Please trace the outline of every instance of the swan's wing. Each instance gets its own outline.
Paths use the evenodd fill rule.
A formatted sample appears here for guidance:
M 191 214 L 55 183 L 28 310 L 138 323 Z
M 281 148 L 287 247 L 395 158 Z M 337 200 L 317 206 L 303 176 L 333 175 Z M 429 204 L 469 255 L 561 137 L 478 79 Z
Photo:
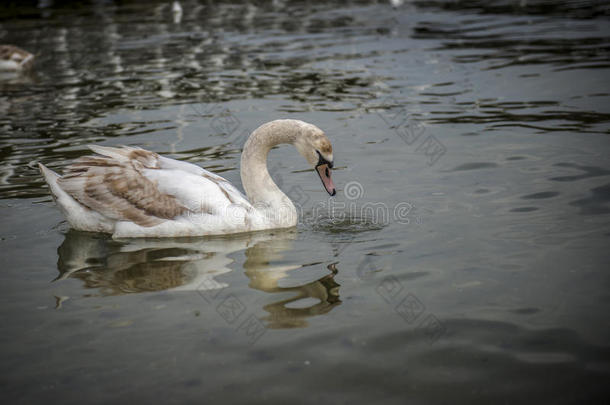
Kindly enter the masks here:
M 224 178 L 203 168 L 194 164 L 165 157 L 143 149 L 125 146 L 121 148 L 106 147 L 94 145 L 88 146 L 96 153 L 116 159 L 122 162 L 132 162 L 142 168 L 182 172 L 182 175 L 188 178 L 187 174 L 194 175 L 196 182 L 202 178 L 210 182 L 224 194 L 231 204 L 232 203 L 246 206 L 250 206 L 246 196 Z M 162 173 L 156 172 L 144 171 L 144 174 L 150 177 L 161 177 L 153 179 L 155 181 L 163 181 L 164 176 L 158 176 Z M 216 190 L 209 190 L 213 195 Z M 186 191 L 186 185 L 181 190 Z
M 190 163 L 176 160 L 161 156 L 158 156 L 159 160 L 158 160 L 160 168 L 171 170 L 177 170 L 189 173 L 206 179 L 215 184 L 220 190 L 229 199 L 231 203 L 238 204 L 246 206 L 250 206 L 246 196 L 242 193 L 228 181 L 222 177 L 198 166 Z
M 173 196 L 161 192 L 153 182 L 141 174 L 136 165 L 129 162 L 122 162 L 112 158 L 104 157 L 87 156 L 78 159 L 66 169 L 65 175 L 58 179 L 58 183 L 62 189 L 83 205 L 109 218 L 116 220 L 128 220 L 142 226 L 153 226 L 188 212 L 188 209 Z
M 127 147 L 117 148 L 90 146 L 92 150 L 104 156 L 88 156 L 80 158 L 67 168 L 64 176 L 58 180 L 60 187 L 82 204 L 114 220 L 128 220 L 142 226 L 154 226 L 166 220 L 191 213 L 218 214 L 222 215 L 226 207 L 234 203 L 248 209 L 250 205 L 242 194 L 223 178 L 195 165 L 162 157 L 155 153 L 141 149 Z

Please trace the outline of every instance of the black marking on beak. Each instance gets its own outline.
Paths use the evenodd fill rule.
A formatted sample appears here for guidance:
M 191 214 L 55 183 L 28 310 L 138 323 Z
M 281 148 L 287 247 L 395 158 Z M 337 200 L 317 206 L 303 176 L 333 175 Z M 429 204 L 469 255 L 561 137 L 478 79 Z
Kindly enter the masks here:
M 324 165 L 322 164 L 327 164 L 329 168 L 333 169 L 333 162 L 328 160 L 324 158 L 320 152 L 316 150 L 317 154 L 318 154 L 319 158 L 318 162 L 315 167 L 317 168 L 319 166 Z

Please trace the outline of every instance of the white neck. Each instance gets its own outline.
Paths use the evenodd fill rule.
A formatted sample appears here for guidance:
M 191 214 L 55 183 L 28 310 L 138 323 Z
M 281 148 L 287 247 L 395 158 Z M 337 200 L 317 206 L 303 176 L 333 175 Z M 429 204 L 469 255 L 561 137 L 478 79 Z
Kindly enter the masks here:
M 305 123 L 295 120 L 276 120 L 263 125 L 256 129 L 250 136 L 245 144 L 241 157 L 241 177 L 243 186 L 250 203 L 255 206 L 257 210 L 266 211 L 277 225 L 286 226 L 296 225 L 296 209 L 288 197 L 280 190 L 271 177 L 267 168 L 267 157 L 271 148 L 279 144 L 293 144 Z

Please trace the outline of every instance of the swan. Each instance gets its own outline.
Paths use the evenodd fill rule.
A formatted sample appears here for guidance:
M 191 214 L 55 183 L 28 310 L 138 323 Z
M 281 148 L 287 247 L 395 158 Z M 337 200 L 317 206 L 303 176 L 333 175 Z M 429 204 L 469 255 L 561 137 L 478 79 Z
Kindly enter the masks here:
M 51 194 L 72 228 L 85 231 L 108 233 L 114 238 L 147 237 L 170 237 L 216 235 L 293 227 L 297 222 L 297 212 L 293 203 L 273 181 L 267 169 L 267 155 L 271 148 L 280 144 L 292 144 L 316 171 L 329 195 L 333 196 L 337 193 L 330 174 L 333 164 L 332 145 L 322 130 L 311 124 L 299 120 L 285 119 L 265 123 L 252 132 L 242 150 L 240 173 L 246 196 L 225 179 L 196 165 L 168 158 L 144 149 L 124 146 L 120 148 L 92 145 L 88 147 L 98 155 L 80 157 L 66 168 L 62 177 L 39 162 L 40 170 L 49 186 Z
M 17 71 L 27 69 L 32 65 L 34 59 L 34 55 L 15 46 L 11 45 L 0 45 L 0 71 Z

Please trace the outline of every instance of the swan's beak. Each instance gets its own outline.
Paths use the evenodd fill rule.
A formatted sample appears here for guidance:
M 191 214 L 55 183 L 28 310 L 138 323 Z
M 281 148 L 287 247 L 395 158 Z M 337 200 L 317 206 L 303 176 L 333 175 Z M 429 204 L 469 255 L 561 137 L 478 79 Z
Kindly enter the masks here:
M 332 162 L 328 162 L 326 163 L 320 164 L 316 166 L 316 170 L 326 190 L 330 196 L 334 196 L 336 194 L 336 190 L 333 182 L 331 178 L 331 174 Z

